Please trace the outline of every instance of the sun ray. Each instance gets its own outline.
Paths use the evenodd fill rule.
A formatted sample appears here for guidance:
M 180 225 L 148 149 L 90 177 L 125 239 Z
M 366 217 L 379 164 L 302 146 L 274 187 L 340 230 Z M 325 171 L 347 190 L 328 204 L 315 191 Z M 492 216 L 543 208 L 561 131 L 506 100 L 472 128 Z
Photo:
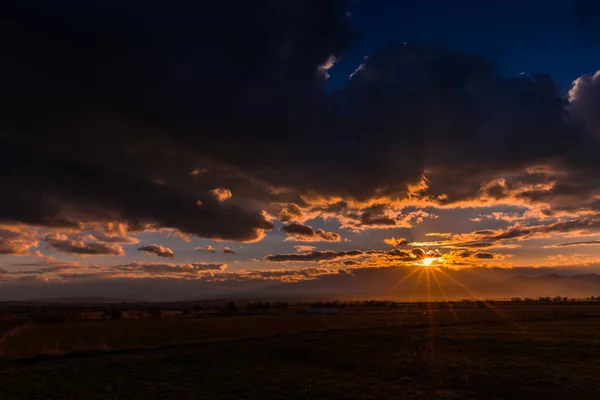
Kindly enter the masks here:
M 521 331 L 524 331 L 522 327 L 514 321 L 508 317 L 496 307 L 492 304 L 486 301 L 484 303 L 488 309 L 497 315 L 513 325 Z M 452 277 L 447 273 L 441 269 L 437 268 L 438 271 L 451 281 L 456 284 L 463 289 L 468 293 L 475 298 L 479 297 L 467 287 L 457 280 Z
M 428 267 L 426 270 L 425 268 L 426 276 L 426 280 L 427 296 L 429 312 L 429 319 L 430 325 L 432 325 L 432 321 L 431 306 L 432 308 L 431 301 L 431 295 L 430 276 L 431 271 Z
M 400 281 L 393 286 L 392 291 L 396 290 L 399 286 L 403 283 L 414 274 L 422 268 L 415 267 L 413 270 Z
M 432 306 L 431 295 L 431 291 L 430 276 L 432 272 L 430 268 L 424 268 L 426 273 L 426 279 L 428 302 L 428 318 L 429 322 L 428 331 L 428 341 L 432 358 L 432 362 L 434 362 L 436 358 L 435 357 L 435 342 L 434 344 L 435 336 L 435 325 L 433 319 Z
M 439 271 L 439 268 L 435 267 L 437 268 L 432 269 L 431 272 L 434 279 L 440 291 L 444 297 L 444 301 L 448 302 L 448 298 L 441 284 L 437 275 L 436 271 Z M 453 310 L 452 309 L 452 313 L 457 322 L 459 321 L 458 314 Z
M 425 273 L 425 268 L 419 268 L 420 272 L 416 282 L 410 296 L 410 300 L 412 303 L 414 295 L 422 278 L 424 271 Z
M 444 298 L 445 301 L 448 301 L 448 298 L 437 276 L 436 271 L 438 271 L 438 268 L 432 268 L 431 271 L 432 276 L 435 281 L 436 284 Z

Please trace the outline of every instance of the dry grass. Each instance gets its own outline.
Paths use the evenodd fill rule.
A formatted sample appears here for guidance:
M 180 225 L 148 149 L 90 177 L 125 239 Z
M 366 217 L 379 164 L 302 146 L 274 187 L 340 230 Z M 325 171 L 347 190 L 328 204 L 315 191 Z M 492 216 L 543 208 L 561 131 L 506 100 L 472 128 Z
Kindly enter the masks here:
M 0 357 L 5 357 L 6 355 L 4 352 L 5 342 L 10 338 L 22 332 L 27 329 L 31 328 L 31 324 L 27 323 L 21 323 L 6 328 L 6 329 L 0 331 Z
M 158 319 L 86 322 L 77 323 L 37 325 L 28 330 L 7 338 L 3 346 L 5 358 L 26 358 L 49 354 L 64 354 L 97 350 L 117 350 L 131 348 L 143 348 L 182 343 L 192 343 L 250 337 L 261 337 L 311 331 L 376 327 L 395 325 L 401 325 L 407 318 L 401 314 L 358 315 L 258 315 L 214 318 Z
M 289 400 L 312 399 L 408 399 L 515 400 L 560 399 L 597 400 L 600 396 L 600 351 L 600 318 L 582 318 L 548 321 L 489 323 L 451 326 L 393 327 L 378 329 L 354 329 L 205 344 L 137 353 L 61 359 L 36 363 L 11 364 L 0 376 L 0 396 L 1 400 L 24 399 L 161 399 L 284 399 Z M 241 324 L 250 322 L 251 318 L 229 318 Z
M 345 313 L 330 315 L 279 314 L 263 315 L 246 315 L 230 317 L 170 319 L 123 320 L 115 321 L 92 321 L 62 324 L 50 324 L 34 325 L 24 330 L 14 332 L 6 337 L 0 347 L 4 357 L 14 359 L 35 357 L 41 355 L 55 355 L 96 351 L 107 351 L 134 348 L 149 348 L 166 345 L 186 343 L 195 343 L 253 337 L 264 337 L 314 331 L 376 328 L 398 326 L 441 325 L 501 321 L 508 321 L 513 325 L 532 318 L 545 319 L 584 313 L 589 314 L 600 314 L 600 306 L 590 307 L 546 307 L 528 308 L 520 307 L 480 310 L 473 307 L 455 311 L 443 310 L 413 309 L 410 313 L 397 311 L 393 313 Z

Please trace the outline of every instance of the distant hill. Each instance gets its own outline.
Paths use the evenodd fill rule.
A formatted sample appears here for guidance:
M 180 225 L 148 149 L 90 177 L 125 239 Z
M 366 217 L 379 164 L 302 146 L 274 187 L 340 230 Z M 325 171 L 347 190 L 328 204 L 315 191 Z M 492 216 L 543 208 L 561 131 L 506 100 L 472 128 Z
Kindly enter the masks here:
M 84 304 L 132 303 L 149 301 L 156 302 L 189 302 L 210 301 L 237 300 L 241 302 L 257 300 L 269 300 L 308 301 L 384 299 L 403 301 L 441 300 L 448 299 L 481 298 L 498 299 L 516 297 L 553 297 L 557 296 L 579 298 L 600 295 L 600 275 L 573 269 L 554 270 L 550 268 L 479 268 L 456 270 L 449 268 L 414 269 L 410 268 L 385 267 L 357 269 L 344 273 L 319 276 L 315 279 L 289 283 L 267 280 L 209 282 L 192 280 L 139 279 L 133 283 L 123 280 L 110 281 L 110 288 L 84 282 L 69 283 L 59 287 L 49 285 L 36 287 L 35 298 L 29 296 L 19 287 L 2 287 L 2 297 L 37 303 Z M 75 296 L 63 297 L 59 294 L 67 291 Z M 102 296 L 107 292 L 115 297 Z
M 546 297 L 563 296 L 577 298 L 600 295 L 600 274 L 589 274 L 568 276 L 553 274 L 536 277 L 518 275 L 498 282 L 480 283 L 465 285 L 461 284 L 460 279 L 451 280 L 438 276 L 438 282 L 433 278 L 429 278 L 429 287 L 426 280 L 422 280 L 417 284 L 412 283 L 394 293 L 400 296 L 410 296 L 422 299 L 429 296 L 433 299 L 450 298 L 500 298 L 523 297 Z
M 485 284 L 477 285 L 472 287 L 472 291 L 490 296 L 503 297 L 521 297 L 558 296 L 577 297 L 600 296 L 600 275 L 596 274 L 587 274 L 568 276 L 553 274 L 539 276 L 541 277 L 516 276 L 499 283 Z
M 366 273 L 357 275 L 335 276 L 326 276 L 321 279 L 288 284 L 280 284 L 261 290 L 246 291 L 235 293 L 235 298 L 272 298 L 337 299 L 341 300 L 383 298 L 405 300 L 433 300 L 473 298 L 549 297 L 562 296 L 577 298 L 593 296 L 600 296 L 600 274 L 565 275 L 551 274 L 535 277 L 519 275 L 515 276 L 505 275 L 496 276 L 493 281 L 479 283 L 477 277 L 472 277 L 459 272 L 443 274 L 438 272 L 430 274 L 428 279 L 425 273 L 421 276 L 417 273 L 407 278 L 397 269 L 387 271 L 373 271 L 380 273 L 374 274 Z
M 37 303 L 45 303 L 68 304 L 108 304 L 112 303 L 135 302 L 139 302 L 139 300 L 132 299 L 118 298 L 114 298 L 98 296 L 92 296 L 88 297 L 69 297 L 47 298 L 35 298 L 24 300 L 24 302 Z

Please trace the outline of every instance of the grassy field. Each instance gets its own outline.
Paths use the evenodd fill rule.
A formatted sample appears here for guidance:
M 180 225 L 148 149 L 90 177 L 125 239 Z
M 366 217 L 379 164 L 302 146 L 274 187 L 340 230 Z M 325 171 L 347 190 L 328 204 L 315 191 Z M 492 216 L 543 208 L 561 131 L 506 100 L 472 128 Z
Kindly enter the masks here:
M 54 399 L 76 398 L 99 399 L 196 399 L 200 398 L 255 399 L 600 399 L 600 320 L 597 316 L 577 317 L 575 313 L 555 316 L 556 311 L 535 314 L 539 320 L 527 322 L 522 310 L 473 310 L 459 315 L 448 312 L 379 314 L 243 316 L 207 319 L 122 321 L 34 326 L 22 330 L 5 341 L 5 348 L 14 358 L 4 362 L 0 376 L 0 399 Z M 47 346 L 57 339 L 73 341 L 77 337 L 82 341 L 105 340 L 104 351 L 77 357 L 69 355 L 18 360 L 27 344 L 42 342 Z M 95 346 L 65 346 L 57 353 L 68 353 Z M 129 347 L 148 347 L 132 352 L 118 351 Z M 159 347 L 155 346 L 193 341 L 198 343 Z M 452 317 L 455 325 L 445 324 Z M 31 355 L 45 353 L 32 350 Z
M 401 326 L 441 325 L 506 321 L 513 324 L 532 319 L 549 319 L 580 315 L 600 315 L 600 305 L 594 306 L 553 306 L 497 307 L 481 310 L 473 306 L 451 310 L 431 310 L 427 308 L 416 308 L 406 311 L 399 310 L 383 312 L 350 312 L 328 315 L 308 315 L 295 313 L 258 315 L 243 315 L 231 317 L 163 319 L 100 321 L 54 324 L 28 324 L 0 340 L 0 356 L 9 359 L 31 358 L 43 355 L 60 355 L 96 351 L 112 351 L 133 348 L 149 348 L 166 345 L 186 343 L 197 343 L 231 339 L 293 334 L 302 332 Z

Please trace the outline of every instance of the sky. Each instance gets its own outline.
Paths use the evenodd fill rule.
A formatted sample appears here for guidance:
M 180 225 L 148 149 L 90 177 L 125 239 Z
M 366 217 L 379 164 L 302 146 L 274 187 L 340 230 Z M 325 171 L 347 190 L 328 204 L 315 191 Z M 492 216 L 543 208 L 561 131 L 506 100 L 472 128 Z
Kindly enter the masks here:
M 426 268 L 447 272 L 479 271 L 479 284 L 511 274 L 600 273 L 600 166 L 597 156 L 600 146 L 600 3 L 593 1 L 466 1 L 305 0 L 260 2 L 209 0 L 193 5 L 161 6 L 138 2 L 10 1 L 3 8 L 7 39 L 0 44 L 4 60 L 0 67 L 5 107 L 0 110 L 0 185 L 0 299 L 97 295 L 152 299 L 172 299 L 238 295 L 258 291 L 278 293 L 312 287 L 335 293 L 341 281 L 352 278 L 354 291 L 374 273 L 389 278 L 390 268 L 401 271 L 398 279 Z

